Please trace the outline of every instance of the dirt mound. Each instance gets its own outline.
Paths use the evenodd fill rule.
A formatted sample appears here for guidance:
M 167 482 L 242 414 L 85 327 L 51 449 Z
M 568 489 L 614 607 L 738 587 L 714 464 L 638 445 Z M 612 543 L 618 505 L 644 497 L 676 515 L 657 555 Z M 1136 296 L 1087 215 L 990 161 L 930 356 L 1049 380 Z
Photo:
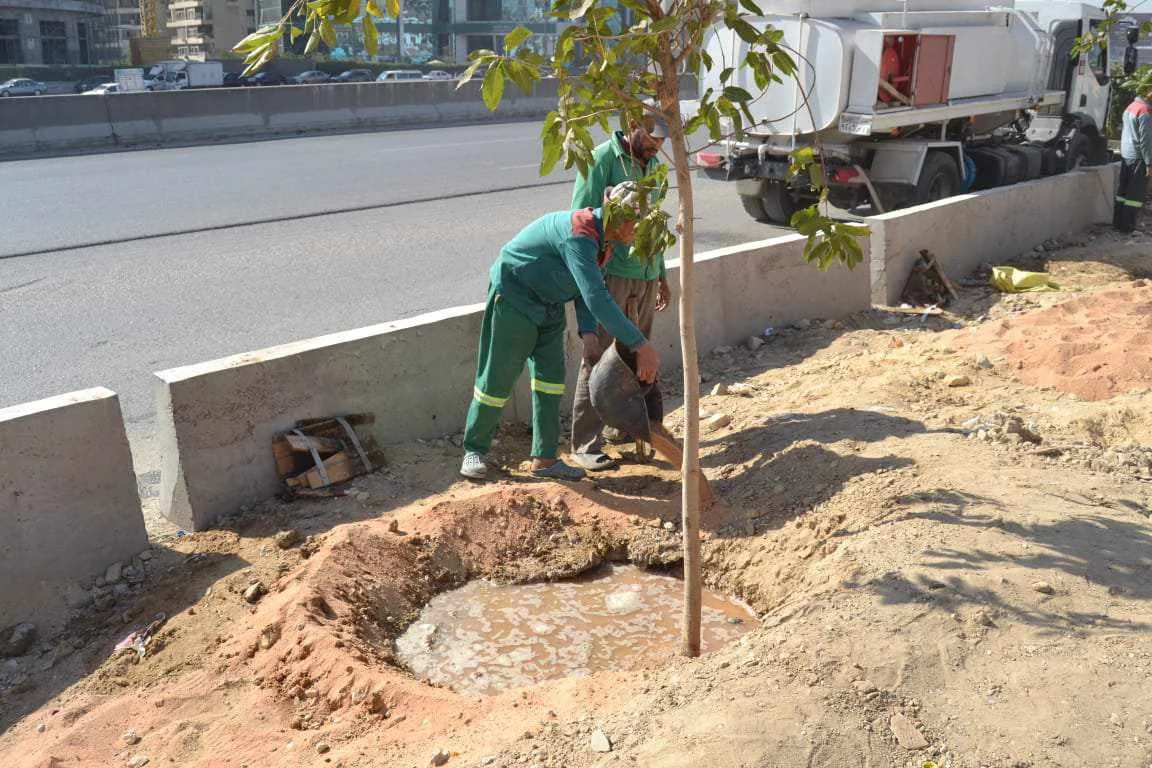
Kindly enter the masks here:
M 1003 320 L 960 335 L 956 343 L 957 349 L 1005 355 L 1019 380 L 1034 386 L 1051 387 L 1090 400 L 1103 400 L 1123 393 L 1152 388 L 1152 286 L 1144 279 L 1074 298 L 1046 309 Z

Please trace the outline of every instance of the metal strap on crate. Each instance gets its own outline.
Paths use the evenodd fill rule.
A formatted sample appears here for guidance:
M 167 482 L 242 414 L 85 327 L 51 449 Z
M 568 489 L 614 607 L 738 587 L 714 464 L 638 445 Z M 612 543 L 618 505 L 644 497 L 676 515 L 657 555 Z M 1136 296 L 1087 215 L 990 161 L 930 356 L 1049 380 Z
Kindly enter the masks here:
M 373 467 L 366 454 L 355 432 L 346 420 L 342 417 L 336 417 L 336 421 L 342 426 L 355 448 L 360 459 L 364 467 L 364 472 L 371 472 Z

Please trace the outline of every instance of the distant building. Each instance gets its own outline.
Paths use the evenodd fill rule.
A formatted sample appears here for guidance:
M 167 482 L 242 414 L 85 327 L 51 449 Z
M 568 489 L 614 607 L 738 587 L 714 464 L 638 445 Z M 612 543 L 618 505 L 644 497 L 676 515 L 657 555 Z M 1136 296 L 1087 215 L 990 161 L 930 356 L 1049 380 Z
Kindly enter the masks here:
M 201 61 L 219 56 L 229 51 L 245 37 L 257 28 L 257 14 L 262 10 L 260 0 L 169 0 L 167 27 L 172 34 L 172 53 L 176 58 Z
M 0 4 L 0 64 L 53 65 L 101 64 L 108 61 L 108 50 L 104 43 L 108 19 L 105 6 L 98 0 L 3 0 Z

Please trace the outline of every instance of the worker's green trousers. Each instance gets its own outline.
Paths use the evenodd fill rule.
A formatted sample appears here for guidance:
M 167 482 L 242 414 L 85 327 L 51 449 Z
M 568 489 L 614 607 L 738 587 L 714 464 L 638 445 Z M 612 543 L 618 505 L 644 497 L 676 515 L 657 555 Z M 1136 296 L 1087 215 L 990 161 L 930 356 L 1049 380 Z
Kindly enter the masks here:
M 565 389 L 564 314 L 559 311 L 557 321 L 539 326 L 490 289 L 480 335 L 477 372 L 472 401 L 468 412 L 463 445 L 467 451 L 484 455 L 488 453 L 504 407 L 526 362 L 530 364 L 533 410 L 532 457 L 555 458 L 560 434 L 560 404 Z

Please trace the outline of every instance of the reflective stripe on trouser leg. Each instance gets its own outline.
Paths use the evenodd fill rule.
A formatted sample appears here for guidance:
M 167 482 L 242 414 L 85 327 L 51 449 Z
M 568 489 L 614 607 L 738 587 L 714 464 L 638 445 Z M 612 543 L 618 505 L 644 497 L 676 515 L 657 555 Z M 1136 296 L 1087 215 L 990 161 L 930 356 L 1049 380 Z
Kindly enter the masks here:
M 1120 174 L 1114 209 L 1114 225 L 1119 231 L 1127 233 L 1135 230 L 1138 216 L 1146 196 L 1147 174 L 1147 165 L 1141 160 L 1122 160 Z
M 559 314 L 559 320 L 538 327 L 539 336 L 529 361 L 532 379 L 533 428 L 532 457 L 556 458 L 560 432 L 560 410 L 566 376 L 565 371 L 564 339 L 565 321 L 563 314 Z
M 464 446 L 467 451 L 484 455 L 488 453 L 505 405 L 522 370 L 537 343 L 538 331 L 535 323 L 512 307 L 490 288 L 479 340 L 477 373 L 465 429 Z

